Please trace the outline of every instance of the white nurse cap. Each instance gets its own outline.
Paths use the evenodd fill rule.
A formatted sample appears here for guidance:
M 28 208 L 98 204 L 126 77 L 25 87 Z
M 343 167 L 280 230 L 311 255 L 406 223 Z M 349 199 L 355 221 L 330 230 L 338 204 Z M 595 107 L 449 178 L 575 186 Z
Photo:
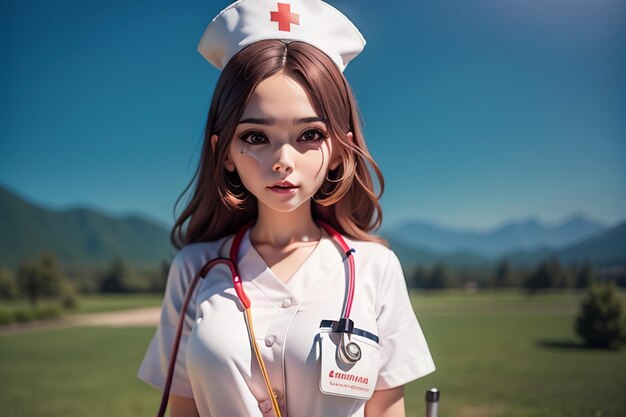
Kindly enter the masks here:
M 332 59 L 342 72 L 348 63 L 362 51 L 365 45 L 365 40 L 358 30 L 346 16 L 328 4 L 320 0 L 239 0 L 229 6 L 217 15 L 207 27 L 197 49 L 208 61 L 219 69 L 223 69 L 231 58 L 246 46 L 258 41 L 270 39 L 278 39 L 288 41 L 302 41 L 317 47 Z

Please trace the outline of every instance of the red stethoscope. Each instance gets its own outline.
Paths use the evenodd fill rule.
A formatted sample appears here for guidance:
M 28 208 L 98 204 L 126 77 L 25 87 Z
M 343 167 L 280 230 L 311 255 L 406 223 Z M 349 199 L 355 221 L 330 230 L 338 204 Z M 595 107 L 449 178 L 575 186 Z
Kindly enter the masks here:
M 221 263 L 226 265 L 230 270 L 234 288 L 239 299 L 244 308 L 244 317 L 247 326 L 250 342 L 260 367 L 263 377 L 276 417 L 281 417 L 280 410 L 270 382 L 268 374 L 257 344 L 252 325 L 251 306 L 250 301 L 244 291 L 241 279 L 236 266 L 237 255 L 243 238 L 251 224 L 247 224 L 236 233 L 230 249 L 229 258 L 218 257 L 206 262 L 202 268 L 197 272 L 186 293 L 182 306 L 178 325 L 169 362 L 168 372 L 159 410 L 158 417 L 163 417 L 168 403 L 174 369 L 187 308 L 195 288 L 200 279 L 205 277 L 213 266 Z M 361 347 L 350 339 L 351 334 L 357 334 L 378 341 L 377 336 L 365 331 L 355 328 L 353 321 L 349 318 L 353 300 L 355 277 L 354 250 L 349 247 L 339 232 L 325 222 L 318 221 L 318 223 L 338 245 L 348 260 L 348 284 L 342 314 L 339 321 L 323 320 L 320 327 L 330 328 L 334 332 L 342 333 L 337 356 L 346 363 L 356 363 L 361 357 Z

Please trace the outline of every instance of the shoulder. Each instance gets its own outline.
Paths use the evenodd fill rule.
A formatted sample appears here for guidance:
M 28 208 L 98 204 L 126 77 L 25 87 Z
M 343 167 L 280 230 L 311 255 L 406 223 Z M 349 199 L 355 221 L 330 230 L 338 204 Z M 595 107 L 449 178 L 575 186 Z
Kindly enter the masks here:
M 172 262 L 172 269 L 176 269 L 182 272 L 188 270 L 195 271 L 202 266 L 209 260 L 221 256 L 227 256 L 228 254 L 229 243 L 232 239 L 232 234 L 213 241 L 193 243 L 185 246 L 176 254 Z
M 355 250 L 359 250 L 364 253 L 376 255 L 387 255 L 393 251 L 381 243 L 370 241 L 366 241 L 356 240 L 344 237 L 349 246 L 354 248 Z
M 374 272 L 381 277 L 391 273 L 393 274 L 402 273 L 401 265 L 395 253 L 388 247 L 380 243 L 368 241 L 361 241 L 345 238 L 346 242 L 350 248 L 354 248 L 354 257 L 358 267 L 362 270 Z

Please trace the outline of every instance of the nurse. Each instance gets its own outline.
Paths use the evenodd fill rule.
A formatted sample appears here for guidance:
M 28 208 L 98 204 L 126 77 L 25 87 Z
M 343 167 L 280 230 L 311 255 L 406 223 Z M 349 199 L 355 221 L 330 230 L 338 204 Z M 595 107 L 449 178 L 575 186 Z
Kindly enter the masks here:
M 383 191 L 383 177 L 365 145 L 355 99 L 341 71 L 366 45 L 362 35 L 344 15 L 321 0 L 241 0 L 227 7 L 210 23 L 198 46 L 203 57 L 222 70 L 212 99 L 199 166 L 189 187 L 190 199 L 172 229 L 172 242 L 180 249 L 171 266 L 159 325 L 139 370 L 139 378 L 163 391 L 179 320 L 183 316 L 182 334 L 169 393 L 170 412 L 172 417 L 351 416 L 404 416 L 403 385 L 434 371 L 434 363 L 410 303 L 400 262 L 382 239 L 369 233 L 380 225 L 382 213 L 372 174 Z M 213 267 L 194 289 L 189 286 L 206 262 L 219 257 L 231 259 L 251 307 L 248 311 L 233 283 L 232 270 L 223 264 Z M 350 325 L 337 325 L 348 310 Z M 191 298 L 184 312 L 182 305 L 188 290 Z M 357 360 L 346 358 L 345 347 L 357 356 Z

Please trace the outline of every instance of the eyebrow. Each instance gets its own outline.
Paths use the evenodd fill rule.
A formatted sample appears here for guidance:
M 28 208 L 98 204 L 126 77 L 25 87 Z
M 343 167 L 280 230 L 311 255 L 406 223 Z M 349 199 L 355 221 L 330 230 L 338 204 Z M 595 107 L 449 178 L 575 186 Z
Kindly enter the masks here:
M 257 124 L 271 126 L 277 123 L 275 119 L 259 118 L 245 118 L 247 119 L 240 120 L 237 124 Z M 305 124 L 317 122 L 327 123 L 327 120 L 319 117 L 306 117 L 304 118 L 296 119 L 293 121 L 293 125 Z

